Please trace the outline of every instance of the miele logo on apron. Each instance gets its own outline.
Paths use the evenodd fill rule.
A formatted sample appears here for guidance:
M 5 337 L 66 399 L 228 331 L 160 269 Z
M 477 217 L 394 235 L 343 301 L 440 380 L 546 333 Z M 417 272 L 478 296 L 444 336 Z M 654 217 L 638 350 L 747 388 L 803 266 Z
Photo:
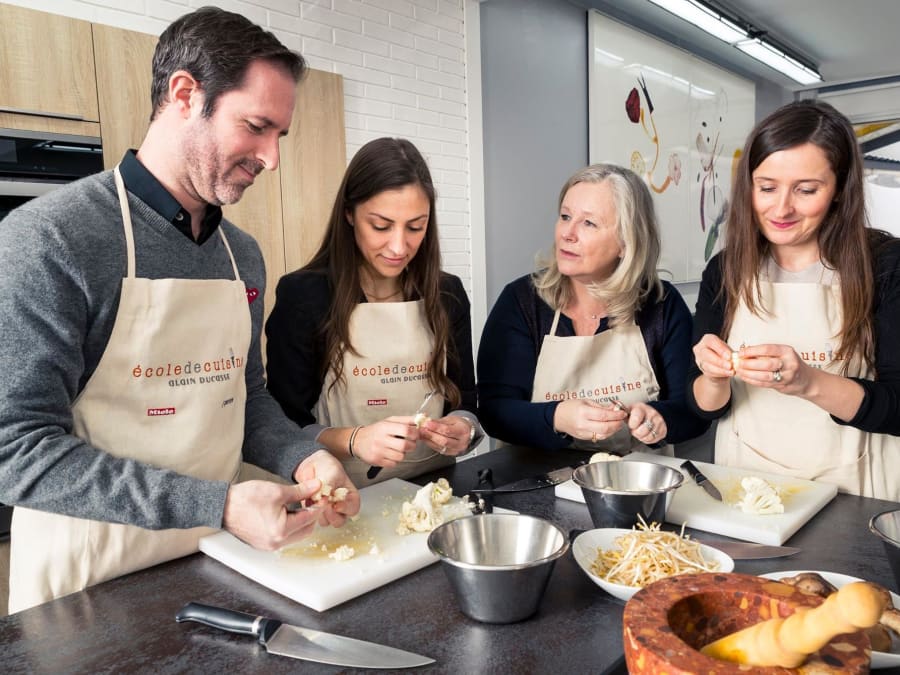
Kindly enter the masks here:
M 146 411 L 148 416 L 161 416 L 174 415 L 176 411 L 174 407 L 166 407 L 162 408 L 150 408 Z
M 227 381 L 231 379 L 231 371 L 243 368 L 244 364 L 244 358 L 234 354 L 233 350 L 229 350 L 229 356 L 210 360 L 189 360 L 182 364 L 177 364 L 170 362 L 161 365 L 149 366 L 138 364 L 132 369 L 132 376 L 136 379 L 145 379 L 168 378 L 168 386 L 173 387 L 187 386 Z
M 380 383 L 385 384 L 420 381 L 427 379 L 427 362 L 404 365 L 397 363 L 389 365 L 360 366 L 355 364 L 351 372 L 354 378 L 380 377 Z
M 637 380 L 630 382 L 626 382 L 623 377 L 618 384 L 612 384 L 590 388 L 583 387 L 579 390 L 573 390 L 558 392 L 545 392 L 545 401 L 562 401 L 576 399 L 592 399 L 604 402 L 618 398 L 617 394 L 640 390 L 642 387 L 641 381 Z

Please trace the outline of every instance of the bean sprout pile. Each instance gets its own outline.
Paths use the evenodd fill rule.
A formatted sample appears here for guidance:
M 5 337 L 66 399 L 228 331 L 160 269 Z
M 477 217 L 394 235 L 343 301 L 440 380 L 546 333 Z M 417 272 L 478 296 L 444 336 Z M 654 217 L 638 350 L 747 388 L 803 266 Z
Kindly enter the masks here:
M 607 582 L 641 588 L 660 579 L 681 574 L 718 571 L 719 565 L 717 561 L 706 561 L 703 557 L 698 543 L 685 536 L 683 525 L 680 533 L 661 531 L 658 523 L 647 524 L 642 518 L 635 529 L 614 539 L 614 547 L 607 549 L 598 548 L 597 557 L 591 566 L 591 571 Z

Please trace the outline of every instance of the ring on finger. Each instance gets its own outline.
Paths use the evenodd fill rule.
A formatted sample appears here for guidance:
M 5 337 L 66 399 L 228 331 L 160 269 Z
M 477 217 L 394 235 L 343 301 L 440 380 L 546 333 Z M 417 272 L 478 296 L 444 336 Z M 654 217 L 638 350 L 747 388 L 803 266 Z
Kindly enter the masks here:
M 598 440 L 597 434 L 596 432 L 592 432 L 591 441 L 592 443 L 596 444 Z
M 649 419 L 645 419 L 643 423 L 646 426 L 650 433 L 655 435 L 655 428 L 651 421 Z
M 776 382 L 781 382 L 783 379 L 782 373 L 780 369 L 778 369 L 773 372 L 773 381 Z

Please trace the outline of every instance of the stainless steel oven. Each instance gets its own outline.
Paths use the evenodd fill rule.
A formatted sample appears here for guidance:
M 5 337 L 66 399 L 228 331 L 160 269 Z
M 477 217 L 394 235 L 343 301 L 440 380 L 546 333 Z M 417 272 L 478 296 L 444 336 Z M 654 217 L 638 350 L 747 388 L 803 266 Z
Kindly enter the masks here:
M 92 137 L 17 130 L 0 128 L 0 221 L 4 218 L 11 210 L 33 198 L 46 193 L 61 185 L 102 170 L 103 160 L 100 138 Z
M 64 184 L 103 170 L 103 161 L 100 138 L 0 128 L 0 222 L 13 209 Z M 0 541 L 9 536 L 12 507 L 0 504 Z

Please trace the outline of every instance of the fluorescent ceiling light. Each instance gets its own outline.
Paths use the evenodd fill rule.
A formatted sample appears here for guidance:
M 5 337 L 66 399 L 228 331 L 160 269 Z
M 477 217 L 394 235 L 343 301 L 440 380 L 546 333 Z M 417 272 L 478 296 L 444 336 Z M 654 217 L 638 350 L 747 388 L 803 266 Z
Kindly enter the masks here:
M 757 38 L 736 43 L 736 47 L 756 59 L 781 72 L 801 84 L 806 85 L 814 84 L 822 81 L 822 77 L 815 71 L 805 66 L 773 46 Z
M 730 44 L 750 38 L 748 34 L 738 26 L 705 6 L 692 0 L 649 0 L 677 16 L 691 23 L 712 35 Z
M 728 43 L 803 85 L 815 84 L 822 81 L 822 77 L 813 69 L 806 66 L 762 38 L 753 36 L 761 35 L 762 31 L 757 30 L 746 22 L 741 21 L 746 27 L 745 30 L 710 7 L 697 0 L 649 0 L 653 3 L 700 28 L 711 35 Z

